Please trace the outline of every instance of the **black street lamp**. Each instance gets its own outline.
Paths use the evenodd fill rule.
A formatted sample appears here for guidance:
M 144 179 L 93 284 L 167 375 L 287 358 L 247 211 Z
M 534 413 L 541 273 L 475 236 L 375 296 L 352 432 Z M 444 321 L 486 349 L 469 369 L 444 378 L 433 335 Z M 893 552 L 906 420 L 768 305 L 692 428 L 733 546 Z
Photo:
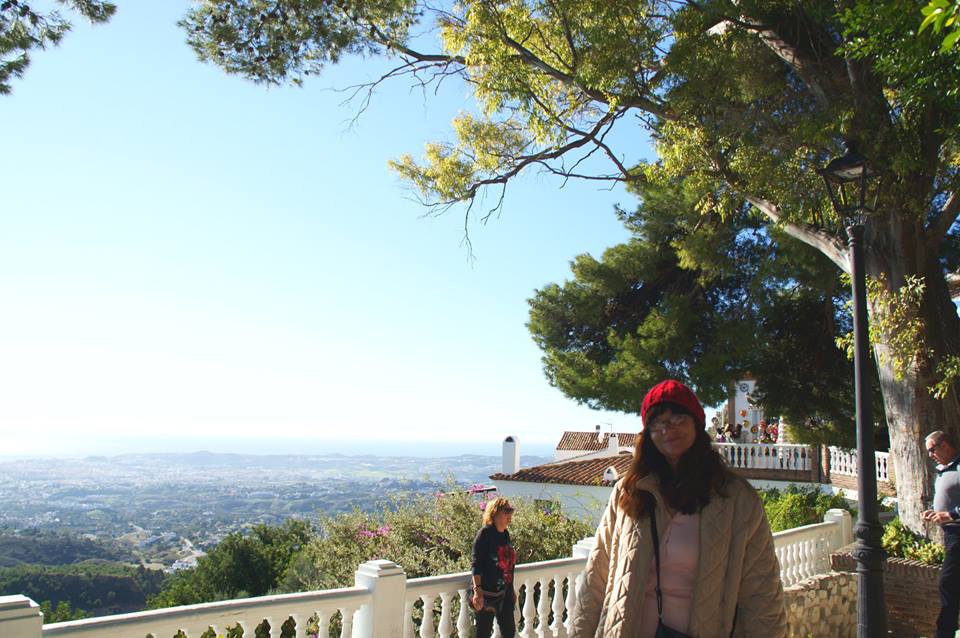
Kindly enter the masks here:
M 853 144 L 847 143 L 847 154 L 833 160 L 818 172 L 824 179 L 833 207 L 846 226 L 850 256 L 853 297 L 855 383 L 856 389 L 858 480 L 858 517 L 854 533 L 856 540 L 852 554 L 857 561 L 858 584 L 858 638 L 876 638 L 887 635 L 887 627 L 883 575 L 886 556 L 882 546 L 883 529 L 879 522 L 877 507 L 877 487 L 871 403 L 871 362 L 869 350 L 866 298 L 866 276 L 863 256 L 864 214 L 875 211 L 881 179 Z

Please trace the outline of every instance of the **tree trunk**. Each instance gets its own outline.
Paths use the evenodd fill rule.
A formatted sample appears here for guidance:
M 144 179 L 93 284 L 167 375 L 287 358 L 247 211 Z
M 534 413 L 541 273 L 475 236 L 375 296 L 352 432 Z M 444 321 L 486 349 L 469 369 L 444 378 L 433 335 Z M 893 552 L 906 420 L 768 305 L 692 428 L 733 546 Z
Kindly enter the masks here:
M 880 228 L 873 227 L 872 247 L 867 253 L 867 271 L 872 278 L 883 273 L 892 293 L 900 289 L 909 274 L 924 277 L 925 289 L 919 313 L 924 325 L 924 346 L 915 363 L 902 379 L 896 379 L 888 343 L 874 343 L 875 362 L 877 366 L 890 439 L 891 453 L 894 466 L 899 515 L 904 524 L 913 531 L 929 536 L 936 530 L 927 529 L 919 514 L 931 506 L 935 469 L 925 450 L 923 438 L 931 431 L 940 430 L 951 432 L 955 437 L 960 433 L 960 384 L 954 383 L 946 399 L 938 400 L 931 395 L 930 388 L 937 381 L 936 366 L 943 356 L 960 351 L 960 321 L 955 304 L 950 300 L 942 267 L 936 255 L 924 248 L 925 232 L 920 224 L 891 216 Z M 871 303 L 871 318 L 879 312 L 875 303 Z

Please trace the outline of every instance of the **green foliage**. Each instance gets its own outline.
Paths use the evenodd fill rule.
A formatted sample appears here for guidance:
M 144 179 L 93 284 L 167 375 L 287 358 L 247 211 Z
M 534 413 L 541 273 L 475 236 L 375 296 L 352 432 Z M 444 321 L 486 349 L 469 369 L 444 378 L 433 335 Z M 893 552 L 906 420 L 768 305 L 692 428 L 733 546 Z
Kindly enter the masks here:
M 853 437 L 852 367 L 831 340 L 850 323 L 842 304 L 848 289 L 841 285 L 832 265 L 782 233 L 764 231 L 761 220 L 747 208 L 704 217 L 695 210 L 699 204 L 685 183 L 666 179 L 657 170 L 649 169 L 649 181 L 635 188 L 643 203 L 635 213 L 620 213 L 634 239 L 607 250 L 600 260 L 581 254 L 571 265 L 573 280 L 543 287 L 530 300 L 529 330 L 543 353 L 544 370 L 550 383 L 572 398 L 591 407 L 636 412 L 647 389 L 663 377 L 679 378 L 694 387 L 703 401 L 713 405 L 726 397 L 729 385 L 748 371 L 758 378 L 757 396 L 769 413 L 783 415 L 802 441 L 851 446 Z
M 119 546 L 66 533 L 52 533 L 33 530 L 27 530 L 17 533 L 0 533 L 0 567 L 12 567 L 20 564 L 49 565 L 59 565 L 75 563 L 90 560 L 98 560 L 122 562 L 132 562 L 134 558 L 128 550 Z
M 22 77 L 30 62 L 29 53 L 35 49 L 44 49 L 50 45 L 58 45 L 71 27 L 71 23 L 56 10 L 38 11 L 33 8 L 34 3 L 27 0 L 0 0 L 0 94 L 9 94 L 12 89 L 10 83 L 11 79 Z M 99 0 L 58 0 L 59 4 L 69 8 L 94 23 L 102 23 L 108 21 L 117 8 L 113 3 Z
M 399 564 L 410 578 L 459 572 L 469 569 L 473 540 L 482 522 L 482 496 L 452 489 L 448 493 L 421 497 L 403 502 L 395 502 L 378 513 L 354 513 L 321 520 L 319 535 L 292 563 L 282 587 L 289 591 L 342 587 L 352 584 L 356 567 L 367 560 L 386 558 Z M 532 562 L 569 556 L 573 544 L 593 532 L 589 525 L 521 500 L 515 503 L 516 509 L 510 531 L 520 562 Z
M 951 388 L 955 386 L 960 380 L 960 356 L 956 355 L 947 355 L 939 362 L 937 370 L 938 381 L 930 390 L 932 395 L 938 399 L 945 399 Z
M 925 289 L 924 279 L 914 276 L 908 276 L 903 286 L 892 292 L 885 276 L 867 279 L 867 298 L 875 310 L 869 325 L 869 338 L 872 344 L 885 344 L 878 357 L 881 364 L 889 362 L 897 379 L 903 379 L 908 372 L 913 369 L 924 351 L 924 324 L 919 315 Z M 854 337 L 852 331 L 837 338 L 837 345 L 845 350 L 850 361 L 854 356 Z
M 898 517 L 885 526 L 882 541 L 883 547 L 890 557 L 896 557 L 919 561 L 925 564 L 937 565 L 943 563 L 944 553 L 944 548 L 942 544 L 927 539 L 921 535 L 914 533 L 903 524 Z
M 850 511 L 851 506 L 841 493 L 829 495 L 814 487 L 799 487 L 791 484 L 785 491 L 775 489 L 760 491 L 767 517 L 773 533 L 801 526 L 823 522 L 824 514 L 831 509 L 844 509 Z
M 919 29 L 921 33 L 929 27 L 934 34 L 945 32 L 940 51 L 944 52 L 957 45 L 960 40 L 960 0 L 931 0 L 921 11 L 924 18 Z
M 76 564 L 55 566 L 22 564 L 15 567 L 0 569 L 0 595 L 22 594 L 39 601 L 46 601 L 53 615 L 60 620 L 67 620 L 87 615 L 102 615 L 141 610 L 147 605 L 147 599 L 160 591 L 167 576 L 160 571 L 112 563 L 85 562 Z M 61 617 L 69 611 L 70 617 Z
M 296 519 L 290 519 L 278 526 L 254 525 L 248 533 L 236 532 L 229 534 L 208 554 L 199 558 L 196 569 L 178 571 L 168 582 L 161 593 L 149 600 L 150 606 L 156 608 L 243 597 L 264 595 L 277 587 L 291 561 L 313 538 L 314 530 L 310 523 Z
M 63 600 L 54 608 L 49 601 L 42 601 L 40 607 L 44 624 L 64 622 L 81 619 L 87 616 L 84 612 L 72 609 L 69 602 Z
M 150 600 L 150 606 L 154 608 L 265 594 L 274 591 L 301 591 L 352 586 L 357 566 L 366 561 L 383 557 L 398 563 L 410 578 L 463 571 L 469 568 L 473 540 L 481 524 L 483 496 L 451 485 L 449 493 L 391 502 L 378 512 L 354 512 L 322 517 L 315 526 L 303 521 L 291 520 L 280 526 L 254 526 L 248 534 L 235 533 L 228 536 L 205 557 L 200 558 L 195 569 L 177 572 L 168 582 L 161 593 Z M 568 556 L 574 543 L 593 531 L 588 524 L 519 501 L 510 531 L 521 562 L 532 562 Z
M 382 54 L 388 51 L 381 41 L 404 41 L 415 18 L 412 0 L 340 0 L 336 2 L 317 2 L 313 0 L 252 0 L 232 1 L 200 0 L 179 24 L 187 33 L 188 42 L 201 60 L 221 65 L 227 72 L 239 74 L 261 83 L 276 84 L 286 80 L 299 84 L 304 76 L 319 73 L 325 65 L 338 62 L 342 56 L 350 54 Z

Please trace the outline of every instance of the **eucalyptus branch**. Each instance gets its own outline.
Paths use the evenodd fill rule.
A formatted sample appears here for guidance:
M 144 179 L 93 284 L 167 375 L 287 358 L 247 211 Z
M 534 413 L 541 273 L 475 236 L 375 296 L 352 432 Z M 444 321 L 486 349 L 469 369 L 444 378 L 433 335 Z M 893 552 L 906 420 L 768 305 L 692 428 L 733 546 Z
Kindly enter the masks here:
M 823 230 L 808 224 L 799 223 L 785 220 L 780 207 L 765 199 L 746 194 L 745 199 L 791 236 L 819 250 L 844 272 L 849 273 L 850 269 L 846 246 L 843 242 L 833 235 Z
M 389 79 L 407 76 L 414 77 L 415 85 L 425 91 L 430 84 L 435 83 L 438 89 L 440 84 L 446 77 L 462 74 L 462 69 L 450 69 L 451 62 L 438 61 L 421 64 L 419 60 L 405 58 L 403 64 L 393 68 L 372 81 L 348 86 L 341 89 L 334 89 L 339 93 L 350 93 L 340 104 L 344 105 L 352 103 L 362 92 L 363 94 L 359 108 L 350 121 L 353 125 L 368 108 L 371 102 L 374 92 L 378 86 Z M 421 74 L 432 69 L 432 75 L 428 78 L 421 77 Z

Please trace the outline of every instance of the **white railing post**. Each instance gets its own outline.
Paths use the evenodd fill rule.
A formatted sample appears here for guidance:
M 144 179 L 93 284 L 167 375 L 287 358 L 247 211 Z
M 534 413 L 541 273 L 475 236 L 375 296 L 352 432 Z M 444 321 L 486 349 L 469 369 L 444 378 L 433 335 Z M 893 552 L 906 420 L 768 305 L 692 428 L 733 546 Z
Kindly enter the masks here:
M 42 634 L 43 617 L 38 605 L 28 597 L 20 595 L 0 596 L 0 635 L 4 638 L 41 638 Z
M 389 560 L 373 560 L 361 564 L 355 574 L 355 586 L 367 588 L 371 594 L 371 602 L 361 607 L 354 617 L 352 638 L 374 638 L 382 636 L 402 636 L 404 632 L 403 622 L 404 618 L 404 604 L 406 596 L 406 575 L 399 566 Z
M 595 536 L 589 536 L 582 539 L 573 545 L 572 552 L 572 558 L 588 558 L 595 544 Z
M 829 509 L 824 516 L 824 522 L 836 523 L 838 526 L 836 537 L 839 544 L 831 549 L 835 550 L 853 542 L 852 525 L 852 519 L 851 515 L 847 510 L 839 509 Z

